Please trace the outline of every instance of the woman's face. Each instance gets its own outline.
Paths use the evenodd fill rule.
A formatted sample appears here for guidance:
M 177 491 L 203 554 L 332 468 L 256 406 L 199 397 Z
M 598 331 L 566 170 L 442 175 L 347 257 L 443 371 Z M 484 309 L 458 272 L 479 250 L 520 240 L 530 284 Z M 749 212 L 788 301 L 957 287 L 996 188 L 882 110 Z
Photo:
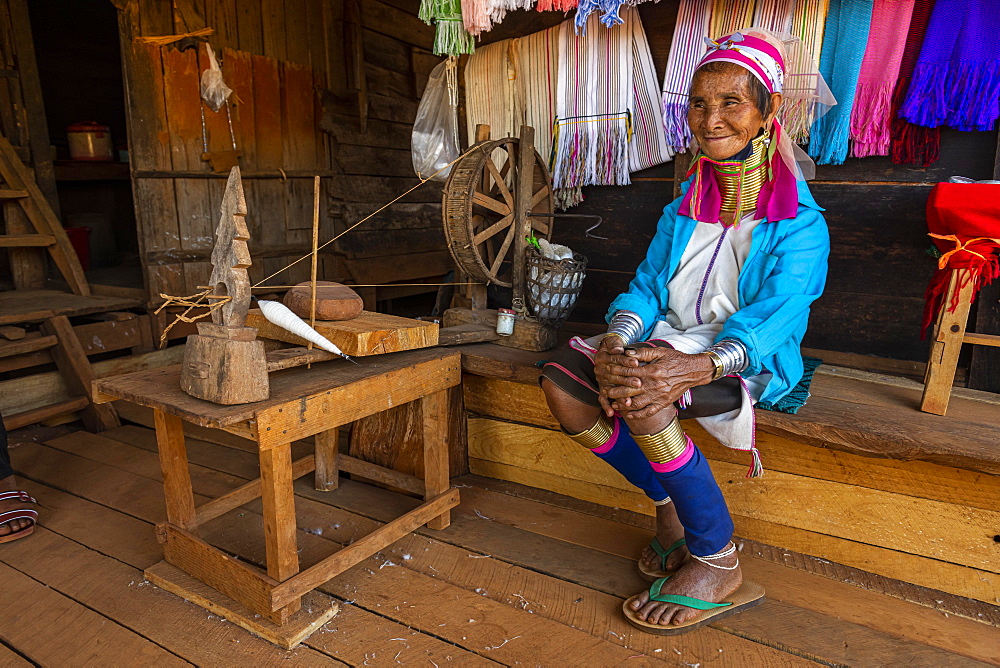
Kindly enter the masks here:
M 689 126 L 702 151 L 712 160 L 725 160 L 740 152 L 759 132 L 765 125 L 765 119 L 758 109 L 749 85 L 750 73 L 740 66 L 734 65 L 719 72 L 699 70 L 695 74 L 690 93 L 688 116 Z

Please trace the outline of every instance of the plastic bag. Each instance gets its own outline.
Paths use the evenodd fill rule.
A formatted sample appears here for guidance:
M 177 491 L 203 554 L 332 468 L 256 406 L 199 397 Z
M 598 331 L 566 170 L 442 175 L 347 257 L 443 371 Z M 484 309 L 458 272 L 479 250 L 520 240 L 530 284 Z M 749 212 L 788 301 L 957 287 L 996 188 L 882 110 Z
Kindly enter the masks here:
M 225 103 L 232 91 L 224 82 L 222 73 L 211 46 L 207 42 L 205 46 L 209 60 L 209 68 L 202 73 L 200 88 L 201 97 L 214 112 L 218 112 Z
M 452 56 L 435 67 L 431 73 L 424 93 L 419 105 L 413 127 L 411 144 L 413 168 L 420 179 L 446 180 L 451 170 L 449 164 L 460 156 L 459 146 L 457 112 L 457 60 Z

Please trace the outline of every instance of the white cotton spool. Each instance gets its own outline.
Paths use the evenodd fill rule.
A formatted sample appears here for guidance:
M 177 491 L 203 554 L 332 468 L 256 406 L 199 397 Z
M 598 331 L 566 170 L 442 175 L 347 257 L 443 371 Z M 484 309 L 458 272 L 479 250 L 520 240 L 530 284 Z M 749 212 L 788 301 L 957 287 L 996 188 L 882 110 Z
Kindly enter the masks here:
M 280 302 L 258 299 L 257 304 L 265 318 L 273 324 L 315 344 L 324 350 L 348 358 L 345 354 L 334 344 L 318 332 L 288 308 Z

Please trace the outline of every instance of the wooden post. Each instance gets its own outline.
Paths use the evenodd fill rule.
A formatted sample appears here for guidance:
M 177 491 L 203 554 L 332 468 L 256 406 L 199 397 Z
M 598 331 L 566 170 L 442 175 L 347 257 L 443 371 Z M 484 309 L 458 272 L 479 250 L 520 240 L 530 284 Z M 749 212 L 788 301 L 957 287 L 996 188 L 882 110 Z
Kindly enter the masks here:
M 10 262 L 11 277 L 15 289 L 20 290 L 40 289 L 45 287 L 47 279 L 47 266 L 44 248 L 13 247 L 8 250 Z M 6 231 L 6 235 L 21 235 L 35 233 L 35 229 L 29 221 L 20 204 L 13 200 L 3 201 L 3 209 Z
M 946 415 L 959 356 L 967 325 L 973 290 L 973 281 L 969 280 L 968 269 L 952 270 L 947 291 L 944 296 L 936 324 L 925 376 L 925 386 L 921 403 L 921 411 L 941 415 Z M 954 312 L 949 312 L 949 306 L 956 291 L 958 294 L 958 304 Z M 964 286 L 960 285 L 962 281 L 966 281 Z
M 315 435 L 315 489 L 319 491 L 332 491 L 337 489 L 339 485 L 339 468 L 338 464 L 339 450 L 339 427 L 320 432 Z
M 442 390 L 426 396 L 420 400 L 423 417 L 423 449 L 425 490 L 424 499 L 429 500 L 442 494 L 448 490 L 450 485 L 449 475 L 448 412 L 448 390 Z M 427 522 L 428 528 L 439 530 L 446 528 L 450 525 L 450 511 L 446 511 Z
M 512 291 L 514 308 L 527 307 L 525 285 L 527 237 L 532 226 L 527 215 L 531 205 L 534 176 L 534 127 L 523 125 L 520 130 L 514 188 L 514 220 L 515 232 L 512 268 Z
M 299 572 L 297 549 L 291 451 L 291 444 L 286 444 L 259 451 L 260 464 L 266 555 L 268 575 L 278 581 L 286 580 Z
M 95 378 L 88 359 L 82 346 L 66 316 L 56 316 L 43 323 L 42 330 L 46 335 L 55 336 L 58 342 L 51 350 L 52 357 L 71 392 L 83 395 L 92 400 L 92 383 Z M 81 416 L 87 428 L 91 431 L 98 432 L 120 426 L 120 422 L 113 407 L 109 405 L 91 403 L 81 410 Z
M 154 408 L 154 425 L 163 480 L 164 495 L 166 503 L 166 511 L 168 522 L 183 529 L 194 532 L 197 527 L 196 514 L 184 437 L 182 419 Z
M 968 388 L 992 392 L 1000 392 L 1000 350 L 994 348 L 977 346 L 972 351 L 969 365 Z M 1000 335 L 1000 281 L 996 281 L 983 288 L 977 297 L 974 326 L 976 333 L 985 334 Z M 1000 180 L 1000 134 L 998 134 L 996 155 L 993 172 L 993 180 Z

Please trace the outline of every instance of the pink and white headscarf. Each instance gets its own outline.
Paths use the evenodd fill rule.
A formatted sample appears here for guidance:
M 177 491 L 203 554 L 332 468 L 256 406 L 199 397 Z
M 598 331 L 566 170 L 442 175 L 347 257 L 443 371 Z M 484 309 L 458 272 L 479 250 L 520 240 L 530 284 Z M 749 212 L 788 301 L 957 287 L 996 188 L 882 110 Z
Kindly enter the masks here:
M 785 86 L 785 60 L 782 40 L 763 29 L 751 29 L 746 31 L 732 33 L 716 40 L 706 39 L 709 49 L 699 62 L 696 70 L 711 62 L 729 62 L 743 67 L 761 82 L 770 93 L 782 93 Z M 797 180 L 807 178 L 800 166 L 803 157 L 783 131 L 781 125 L 775 118 L 770 129 L 771 143 L 768 153 L 768 179 L 759 194 L 754 217 L 772 222 L 796 217 L 798 209 Z M 693 209 L 697 211 L 698 221 L 718 223 L 721 210 L 721 193 L 711 172 L 713 160 L 699 151 L 687 174 L 688 178 L 702 169 L 701 178 L 697 178 L 684 196 L 678 212 L 691 217 Z

